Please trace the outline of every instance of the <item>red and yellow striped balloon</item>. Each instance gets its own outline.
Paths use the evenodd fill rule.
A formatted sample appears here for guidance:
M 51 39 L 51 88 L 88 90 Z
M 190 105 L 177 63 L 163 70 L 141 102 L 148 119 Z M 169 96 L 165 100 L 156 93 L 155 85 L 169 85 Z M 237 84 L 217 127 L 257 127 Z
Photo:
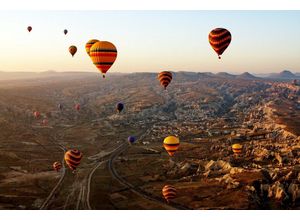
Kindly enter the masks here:
M 232 148 L 233 153 L 237 155 L 242 154 L 243 146 L 239 144 L 234 144 L 233 143 Z
M 72 171 L 76 170 L 77 166 L 79 166 L 81 160 L 83 155 L 82 154 L 79 150 L 75 149 L 71 149 L 73 150 L 68 150 L 65 154 L 64 158 L 66 163 L 69 167 Z
M 172 156 L 173 156 L 178 149 L 179 147 L 180 141 L 179 143 L 179 138 L 178 138 L 174 136 L 169 136 L 164 139 L 163 145 L 165 149 L 171 157 Z
M 117 57 L 117 50 L 115 46 L 110 42 L 106 41 L 101 41 L 94 43 L 90 49 L 90 56 L 94 64 L 103 75 L 103 79 L 104 78 L 107 71 L 108 71 L 115 61 Z
M 165 90 L 167 86 L 168 86 L 172 79 L 172 73 L 168 71 L 162 71 L 164 72 L 160 72 L 158 75 L 158 79 L 160 82 L 160 83 L 164 88 Z
M 231 41 L 231 34 L 227 29 L 221 28 L 215 28 L 217 29 L 213 29 L 209 34 L 208 39 L 209 37 L 209 42 L 212 47 L 218 55 L 219 59 L 221 59 L 220 55 L 222 55 L 229 45 Z
M 90 49 L 94 43 L 98 42 L 100 41 L 96 39 L 92 39 L 88 41 L 85 46 L 86 51 L 89 56 L 90 56 Z
M 176 188 L 174 186 L 170 185 L 165 185 L 162 190 L 162 193 L 167 202 L 169 202 L 171 200 L 176 198 L 177 192 Z
M 73 57 L 77 51 L 77 47 L 73 45 L 69 47 L 69 51 L 72 56 Z
M 62 164 L 59 162 L 54 162 L 53 165 L 53 169 L 58 172 L 62 167 Z

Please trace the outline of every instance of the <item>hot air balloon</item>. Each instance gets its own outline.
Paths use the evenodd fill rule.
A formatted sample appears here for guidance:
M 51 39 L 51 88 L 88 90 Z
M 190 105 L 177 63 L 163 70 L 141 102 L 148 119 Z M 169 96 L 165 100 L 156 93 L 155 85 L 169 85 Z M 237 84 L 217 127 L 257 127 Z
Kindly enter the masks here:
M 117 50 L 115 46 L 111 43 L 107 41 L 101 41 L 94 43 L 90 49 L 90 56 L 93 62 L 93 63 L 103 75 L 103 78 L 105 78 L 105 75 L 107 71 L 108 71 L 115 61 L 117 57 Z
M 79 150 L 75 149 L 71 149 L 73 150 L 68 150 L 65 154 L 64 158 L 66 163 L 71 170 L 75 171 L 76 169 L 79 165 L 83 155 L 82 154 Z
M 172 156 L 173 156 L 178 149 L 179 147 L 180 141 L 179 143 L 179 138 L 178 138 L 174 136 L 169 136 L 164 139 L 163 145 L 165 149 L 171 157 Z
M 90 56 L 90 49 L 93 44 L 97 42 L 98 42 L 100 41 L 96 39 L 92 39 L 88 41 L 85 46 L 86 51 L 89 56 Z
M 242 145 L 238 144 L 233 144 L 232 146 L 232 150 L 234 154 L 238 155 L 242 153 L 243 147 Z
M 176 188 L 174 186 L 170 185 L 165 185 L 162 190 L 162 193 L 167 202 L 168 202 L 173 199 L 176 198 L 177 192 Z
M 48 125 L 48 119 L 43 119 L 42 124 L 42 125 L 46 126 L 44 125 Z
M 221 59 L 221 57 L 220 57 L 229 45 L 231 41 L 231 33 L 227 30 L 223 28 L 215 28 L 217 29 L 213 29 L 209 34 L 208 39 L 209 37 L 209 42 L 212 47 L 218 55 L 218 58 Z
M 66 28 L 64 31 L 65 36 L 68 32 L 68 30 Z
M 36 111 L 33 113 L 33 114 L 35 118 L 39 118 L 40 116 L 40 112 Z
M 129 136 L 128 139 L 129 144 L 133 144 L 136 140 L 137 139 L 133 136 Z
M 58 171 L 62 168 L 62 164 L 59 162 L 54 162 L 53 165 L 53 169 L 58 172 L 60 172 Z
M 28 32 L 31 32 L 32 28 L 33 27 L 29 26 L 27 28 Z
M 160 72 L 158 75 L 158 80 L 159 80 L 161 85 L 165 87 L 164 88 L 165 90 L 167 86 L 168 86 L 172 79 L 172 73 L 167 71 L 162 71 L 164 72 Z
M 124 109 L 124 104 L 120 102 L 118 104 L 117 102 L 116 108 L 119 113 Z
M 73 45 L 69 47 L 69 51 L 72 56 L 73 57 L 77 51 L 77 47 Z
M 76 103 L 74 107 L 78 112 L 80 109 L 80 104 L 78 103 L 77 104 Z

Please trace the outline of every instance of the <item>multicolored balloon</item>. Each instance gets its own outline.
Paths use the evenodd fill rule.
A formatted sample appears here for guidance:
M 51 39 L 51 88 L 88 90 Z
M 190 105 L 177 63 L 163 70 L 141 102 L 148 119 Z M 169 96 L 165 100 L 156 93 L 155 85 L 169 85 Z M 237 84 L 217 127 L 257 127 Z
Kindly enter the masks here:
M 168 203 L 171 200 L 176 198 L 177 192 L 176 188 L 174 186 L 170 185 L 165 185 L 162 190 L 162 194 Z
M 170 156 L 173 156 L 178 149 L 180 144 L 179 138 L 178 138 L 174 136 L 169 136 L 164 139 L 163 145 L 165 149 Z
M 231 34 L 227 29 L 221 28 L 215 28 L 217 29 L 213 29 L 209 34 L 208 39 L 209 37 L 209 42 L 212 47 L 218 55 L 218 58 L 221 59 L 221 57 L 220 57 L 227 48 L 229 45 L 231 41 Z
M 106 41 L 100 41 L 95 43 L 94 43 L 90 49 L 90 56 L 93 62 L 93 63 L 103 75 L 103 78 L 105 78 L 105 75 L 107 71 L 108 71 L 115 61 L 117 57 L 117 50 L 115 46 L 115 45 L 110 42 Z
M 98 42 L 100 41 L 96 39 L 92 39 L 88 41 L 85 46 L 86 51 L 89 56 L 90 56 L 90 49 L 94 43 Z
M 124 104 L 120 102 L 118 104 L 117 102 L 116 108 L 119 113 L 124 109 Z
M 80 151 L 76 149 L 71 149 L 73 150 L 68 150 L 65 154 L 64 158 L 66 163 L 71 170 L 75 171 L 77 167 L 78 167 L 83 156 L 81 152 Z
M 62 168 L 62 164 L 59 162 L 54 162 L 53 165 L 53 169 L 58 172 L 60 172 L 58 171 Z
M 27 28 L 28 32 L 31 32 L 32 28 L 33 27 L 29 26 Z
M 159 80 L 161 85 L 164 87 L 165 90 L 171 81 L 172 79 L 172 73 L 168 71 L 162 71 L 164 72 L 160 72 L 158 75 L 158 80 Z
M 77 51 L 77 47 L 73 45 L 69 47 L 69 51 L 72 56 L 73 57 Z

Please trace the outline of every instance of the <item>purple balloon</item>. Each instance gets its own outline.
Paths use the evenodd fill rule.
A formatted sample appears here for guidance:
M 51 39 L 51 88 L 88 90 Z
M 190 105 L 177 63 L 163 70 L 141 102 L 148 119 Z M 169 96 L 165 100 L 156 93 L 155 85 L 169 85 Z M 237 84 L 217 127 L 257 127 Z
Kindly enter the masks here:
M 133 143 L 137 140 L 136 139 L 134 136 L 129 136 L 128 138 L 128 142 L 132 144 Z

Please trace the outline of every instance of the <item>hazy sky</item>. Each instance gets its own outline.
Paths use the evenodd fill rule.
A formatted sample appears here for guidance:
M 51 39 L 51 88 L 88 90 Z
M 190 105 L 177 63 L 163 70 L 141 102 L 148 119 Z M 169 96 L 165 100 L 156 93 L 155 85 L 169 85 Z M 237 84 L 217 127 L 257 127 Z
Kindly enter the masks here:
M 89 39 L 94 38 L 113 42 L 118 50 L 118 57 L 110 72 L 132 72 L 169 70 L 176 71 L 184 70 L 189 71 L 210 71 L 215 72 L 224 71 L 238 73 L 245 71 L 259 73 L 279 72 L 285 69 L 300 73 L 300 11 L 1 11 L 0 16 L 1 33 L 0 38 L 0 71 L 44 71 L 48 70 L 65 71 L 98 71 L 85 52 L 85 44 Z M 223 27 L 231 31 L 232 41 L 220 61 L 208 42 L 208 33 L 215 27 Z M 68 51 L 68 47 L 73 44 L 78 48 L 77 54 L 72 58 Z M 26 29 L 29 24 L 34 29 L 29 33 Z M 70 32 L 65 36 L 62 31 L 66 28 Z

